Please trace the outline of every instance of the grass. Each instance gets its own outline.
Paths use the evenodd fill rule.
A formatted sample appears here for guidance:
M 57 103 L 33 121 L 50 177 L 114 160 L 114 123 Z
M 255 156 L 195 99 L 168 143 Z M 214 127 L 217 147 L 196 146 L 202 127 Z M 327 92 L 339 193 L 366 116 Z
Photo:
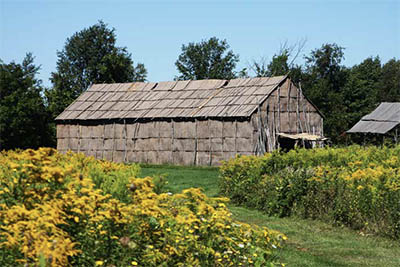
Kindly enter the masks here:
M 280 255 L 280 261 L 290 266 L 400 266 L 400 242 L 380 237 L 372 236 L 364 236 L 357 232 L 344 227 L 335 227 L 319 221 L 294 218 L 279 218 L 267 216 L 259 211 L 233 205 L 228 205 L 233 215 L 237 220 L 251 224 L 256 224 L 260 226 L 264 226 L 285 233 L 288 237 L 288 241 Z M 183 189 L 191 187 L 201 187 L 208 196 L 213 197 L 218 195 L 218 169 L 209 167 L 188 167 L 161 165 L 141 165 L 142 169 L 141 175 L 144 177 L 154 175 L 166 175 L 168 182 L 167 190 L 173 193 L 179 192 Z
M 218 169 L 215 167 L 188 167 L 165 165 L 144 165 L 144 164 L 140 166 L 142 170 L 141 173 L 142 177 L 156 175 L 162 175 L 167 178 L 168 184 L 166 188 L 169 192 L 176 193 L 180 192 L 184 189 L 192 187 L 202 187 L 207 196 L 214 197 L 218 195 Z

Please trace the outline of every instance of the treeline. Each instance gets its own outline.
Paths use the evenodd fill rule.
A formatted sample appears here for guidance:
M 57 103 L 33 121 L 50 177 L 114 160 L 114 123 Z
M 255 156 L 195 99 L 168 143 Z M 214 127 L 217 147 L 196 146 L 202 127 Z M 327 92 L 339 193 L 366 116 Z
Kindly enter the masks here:
M 305 65 L 292 64 L 296 58 L 301 55 L 304 44 L 297 44 L 293 46 L 283 45 L 279 52 L 275 54 L 269 62 L 263 59 L 255 60 L 244 69 L 238 70 L 239 55 L 232 51 L 227 41 L 214 37 L 197 43 L 190 43 L 181 47 L 181 53 L 175 63 L 179 75 L 173 78 L 177 80 L 220 79 L 230 79 L 238 77 L 289 75 L 292 80 L 301 87 L 307 97 L 318 107 L 325 117 L 324 125 L 325 135 L 335 143 L 346 141 L 345 131 L 357 122 L 362 116 L 371 111 L 381 102 L 393 102 L 400 101 L 400 60 L 393 59 L 383 63 L 378 56 L 368 58 L 359 64 L 349 67 L 343 65 L 345 49 L 336 44 L 326 44 L 304 55 Z M 84 91 L 93 83 L 117 83 L 139 81 L 146 81 L 147 71 L 144 64 L 133 62 L 131 54 L 127 52 L 127 47 L 117 47 L 115 30 L 101 21 L 76 33 L 67 39 L 64 48 L 57 53 L 58 58 L 55 71 L 51 73 L 51 88 L 45 88 L 37 77 L 40 67 L 35 64 L 33 55 L 28 53 L 22 63 L 5 63 L 0 60 L 0 149 L 27 148 L 36 148 L 42 146 L 55 146 L 56 142 L 54 118 L 58 115 Z

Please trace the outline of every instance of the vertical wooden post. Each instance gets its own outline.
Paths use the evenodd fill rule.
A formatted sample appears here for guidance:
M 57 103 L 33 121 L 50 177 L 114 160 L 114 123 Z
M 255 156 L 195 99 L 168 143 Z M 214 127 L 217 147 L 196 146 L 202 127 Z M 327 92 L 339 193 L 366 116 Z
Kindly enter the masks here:
M 222 146 L 221 147 L 221 156 L 225 161 L 224 154 L 224 122 L 225 122 L 222 118 L 221 122 L 222 122 L 221 137 Z
M 265 118 L 265 122 L 266 138 L 266 152 L 270 152 L 271 150 L 270 145 L 271 147 L 271 137 L 269 121 L 268 115 L 269 113 L 269 99 L 266 100 Z
M 281 109 L 281 105 L 280 100 L 281 96 L 280 91 L 281 91 L 281 87 L 278 87 L 278 97 L 277 101 L 278 107 L 278 132 L 281 132 L 281 115 L 280 113 Z
M 114 152 L 116 148 L 115 145 L 116 141 L 115 143 L 115 134 L 116 136 L 115 131 L 115 122 L 113 122 L 113 144 L 112 155 L 112 159 L 111 159 L 113 162 L 114 158 Z
M 301 121 L 300 112 L 300 103 L 301 91 L 299 88 L 297 91 L 297 106 L 296 110 L 297 114 L 297 118 L 299 127 L 297 129 L 297 133 L 299 133 L 299 128 L 301 133 L 302 131 L 303 133 L 303 129 Z
M 197 163 L 197 150 L 198 144 L 197 129 L 197 119 L 195 119 L 195 140 L 194 155 L 194 160 L 193 164 L 195 165 L 199 165 Z
M 291 111 L 290 106 L 291 92 L 292 86 L 292 82 L 289 82 L 289 85 L 287 97 L 287 111 L 289 132 L 291 133 L 291 118 L 290 113 Z
M 299 83 L 299 87 L 301 99 L 303 114 L 304 114 L 305 126 L 305 131 L 308 133 L 310 133 L 310 127 L 307 114 L 305 107 L 305 102 L 307 101 L 305 101 L 303 93 L 301 87 L 301 83 Z
M 273 139 L 271 142 L 272 144 L 272 150 L 275 150 L 276 148 L 276 141 L 277 137 L 276 128 L 276 123 L 275 108 L 275 104 L 273 104 L 273 108 L 272 113 L 273 117 L 271 123 L 272 123 L 271 127 Z
M 234 149 L 236 155 L 238 153 L 237 148 L 237 119 L 235 119 L 235 134 L 234 145 Z
M 156 121 L 155 124 L 157 125 L 158 139 L 158 149 L 157 147 L 159 158 L 159 163 L 161 163 L 160 156 L 160 151 L 164 151 L 165 150 L 161 150 L 161 121 L 158 121 L 158 124 Z
M 92 149 L 90 149 L 94 146 L 92 146 L 93 134 L 93 126 L 88 126 L 90 127 L 89 130 L 89 134 L 90 138 L 87 139 L 91 140 L 89 142 L 87 153 L 88 157 L 90 154 Z
M 79 125 L 78 130 L 78 153 L 80 153 L 81 139 L 81 126 L 82 125 L 78 124 Z
M 171 129 L 172 131 L 171 144 L 172 142 L 171 151 L 171 160 L 170 164 L 173 164 L 174 162 L 174 131 L 175 133 L 174 128 L 174 119 L 171 119 L 171 123 L 172 127 Z
M 104 159 L 105 144 L 105 131 L 106 125 L 104 122 L 103 127 L 103 133 L 102 148 L 102 159 Z
M 212 144 L 211 139 L 210 124 L 210 119 L 208 119 L 208 127 L 209 143 L 209 163 L 210 167 L 212 163 Z
M 126 119 L 122 120 L 124 121 L 124 140 L 125 138 L 124 147 L 124 163 L 128 162 L 127 161 L 127 130 Z
M 280 126 L 280 87 L 278 87 L 278 93 L 276 101 L 278 106 L 277 122 L 276 126 L 275 135 L 276 136 L 275 141 L 275 145 L 276 149 L 278 149 L 280 145 L 279 143 L 279 139 L 277 135 L 280 131 L 281 127 Z
M 68 125 L 68 147 L 67 151 L 70 150 L 71 150 L 71 137 L 72 139 L 71 134 L 71 125 Z
M 262 135 L 261 128 L 262 130 L 261 121 L 261 117 L 260 104 L 258 104 L 257 110 L 258 116 L 257 125 L 257 129 L 258 137 L 255 145 L 255 149 L 256 155 L 260 155 L 261 153 Z

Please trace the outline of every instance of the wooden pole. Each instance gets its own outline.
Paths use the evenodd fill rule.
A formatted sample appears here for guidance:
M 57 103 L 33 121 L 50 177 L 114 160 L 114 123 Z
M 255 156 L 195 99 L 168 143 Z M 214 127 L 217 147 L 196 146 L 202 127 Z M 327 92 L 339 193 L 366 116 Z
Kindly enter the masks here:
M 105 123 L 103 123 L 103 129 L 102 144 L 102 159 L 104 159 L 105 143 L 105 130 L 106 126 L 105 128 Z
M 270 152 L 271 150 L 271 137 L 269 121 L 268 115 L 269 113 L 269 99 L 265 100 L 268 102 L 266 102 L 265 119 L 266 139 L 267 151 L 265 152 Z
M 87 155 L 90 155 L 93 145 L 92 143 L 94 142 L 92 142 L 93 138 L 93 126 L 87 126 L 85 127 L 90 127 L 89 130 L 89 137 L 91 138 L 87 138 L 90 140 L 89 143 L 87 150 L 88 149 Z
M 304 98 L 301 87 L 301 83 L 299 83 L 300 96 L 302 108 L 303 114 L 304 115 L 305 131 L 308 133 L 310 133 L 310 130 L 308 122 L 307 114 L 305 108 L 305 103 Z
M 208 119 L 208 127 L 209 143 L 209 163 L 210 167 L 212 163 L 212 149 L 211 138 L 210 123 L 210 119 Z
M 300 132 L 303 132 L 303 129 L 300 117 L 300 107 L 299 109 L 300 103 L 300 96 L 301 92 L 299 88 L 297 91 L 297 105 L 296 110 L 298 123 L 299 127 L 297 127 L 297 132 L 298 134 L 300 129 Z
M 174 162 L 174 132 L 175 134 L 174 125 L 174 119 L 171 120 L 172 130 L 172 135 L 171 140 L 172 144 L 171 149 L 171 160 L 170 164 L 173 164 Z
M 195 119 L 195 140 L 194 155 L 194 160 L 193 164 L 195 165 L 199 165 L 197 163 L 197 151 L 198 143 L 197 128 L 197 119 Z
M 278 109 L 278 114 L 277 116 L 278 118 L 276 126 L 276 137 L 275 141 L 276 145 L 276 149 L 278 149 L 280 145 L 279 144 L 279 139 L 277 135 L 279 132 L 280 134 L 280 127 L 281 129 L 280 124 L 280 87 L 278 87 L 278 93 L 276 101 L 277 101 Z
M 281 93 L 281 87 L 278 87 L 278 97 L 277 101 L 278 107 L 278 132 L 281 132 L 281 113 L 280 115 L 281 107 L 281 102 L 280 100 L 281 96 L 280 91 Z
M 124 134 L 125 138 L 124 147 L 124 161 L 126 164 L 127 160 L 127 130 L 126 119 L 122 120 L 124 121 Z
M 235 119 L 235 134 L 234 145 L 234 149 L 236 155 L 238 153 L 237 148 L 237 119 Z
M 272 130 L 273 141 L 272 139 L 271 141 L 273 147 L 273 150 L 275 150 L 276 146 L 276 140 L 277 136 L 276 131 L 276 122 L 275 109 L 275 105 L 273 105 L 273 109 L 272 112 L 273 118 L 271 122 L 272 124 L 271 128 Z
M 78 132 L 78 153 L 80 153 L 81 139 L 81 126 L 79 123 Z
M 222 144 L 221 149 L 221 156 L 224 160 L 225 159 L 224 156 L 224 140 L 225 142 L 224 133 L 224 122 L 225 122 L 222 118 L 221 122 L 222 122 L 221 137 L 222 141 L 221 139 Z
M 154 123 L 158 126 L 155 127 L 157 127 L 158 137 L 158 149 L 157 147 L 158 152 L 163 151 L 162 149 L 161 151 L 161 125 L 160 127 L 161 123 L 159 120 L 157 124 L 157 122 Z M 161 160 L 158 161 L 160 162 L 158 163 L 161 163 Z M 160 157 L 159 155 L 159 159 L 161 158 Z M 158 154 L 160 155 L 160 153 Z
M 291 111 L 290 107 L 291 91 L 292 86 L 292 82 L 289 82 L 287 100 L 287 106 L 288 122 L 289 131 L 291 134 L 291 120 L 290 111 Z
M 70 150 L 71 150 L 71 125 L 68 125 L 68 147 L 67 151 Z
M 111 159 L 113 162 L 114 158 L 115 144 L 115 134 L 116 136 L 115 131 L 115 122 L 113 122 L 113 144 L 112 155 L 112 159 Z
M 257 124 L 257 130 L 258 136 L 255 146 L 256 155 L 260 155 L 261 153 L 262 137 L 262 133 L 261 131 L 262 127 L 261 122 L 261 118 L 260 103 L 257 108 L 258 117 Z

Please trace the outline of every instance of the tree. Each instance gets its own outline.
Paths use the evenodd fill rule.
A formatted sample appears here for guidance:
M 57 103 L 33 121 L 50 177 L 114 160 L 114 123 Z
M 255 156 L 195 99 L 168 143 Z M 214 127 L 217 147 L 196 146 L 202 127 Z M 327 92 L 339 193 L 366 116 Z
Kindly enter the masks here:
M 281 46 L 279 52 L 273 56 L 271 61 L 267 64 L 266 58 L 262 57 L 259 61 L 253 60 L 252 64 L 248 68 L 253 71 L 256 77 L 268 77 L 285 75 L 289 75 L 292 80 L 296 83 L 300 81 L 302 74 L 302 68 L 298 65 L 294 65 L 294 62 L 302 51 L 305 45 L 306 41 L 305 39 L 299 41 L 292 45 L 288 45 L 288 42 L 284 42 Z
M 288 74 L 289 70 L 289 65 L 288 60 L 290 55 L 288 50 L 285 50 L 281 53 L 277 55 L 274 55 L 271 61 L 268 65 L 268 70 L 267 75 L 270 76 L 275 76 L 284 75 Z
M 379 92 L 379 98 L 380 102 L 396 102 L 400 101 L 400 60 L 392 59 L 383 65 L 382 69 L 382 73 Z
M 333 141 L 337 141 L 341 134 L 345 131 L 347 126 L 346 119 L 346 107 L 344 104 L 342 92 L 344 85 L 346 84 L 348 71 L 341 63 L 344 58 L 344 48 L 339 46 L 336 44 L 324 44 L 321 48 L 311 51 L 311 55 L 309 57 L 305 57 L 306 61 L 306 73 L 303 77 L 303 88 L 305 93 L 308 97 L 320 110 L 326 117 L 324 121 L 324 126 L 325 132 Z
M 380 85 L 381 75 L 381 62 L 378 56 L 374 58 L 371 57 L 366 59 L 361 63 L 352 67 L 349 71 L 348 78 L 342 92 L 344 104 L 347 108 L 346 120 L 347 122 L 347 128 L 351 127 L 365 115 L 372 111 L 377 106 L 378 100 L 378 93 Z
M 228 51 L 229 46 L 226 40 L 220 41 L 217 37 L 213 37 L 208 40 L 197 43 L 190 43 L 187 45 L 182 45 L 182 52 L 175 63 L 176 66 L 181 75 L 175 78 L 181 80 L 190 80 L 213 79 L 232 79 L 236 77 L 236 73 L 234 70 L 239 59 L 238 55 L 234 54 L 232 50 Z
M 48 146 L 50 141 L 48 124 L 49 118 L 42 96 L 44 90 L 41 84 L 41 80 L 36 78 L 40 67 L 33 64 L 34 59 L 32 54 L 28 53 L 21 64 L 13 62 L 6 64 L 0 61 L 0 149 L 29 148 L 36 148 L 40 146 Z
M 138 64 L 134 66 L 131 56 L 126 47 L 116 47 L 116 40 L 115 29 L 109 29 L 104 22 L 100 21 L 96 24 L 76 33 L 71 37 L 67 39 L 65 46 L 62 51 L 57 52 L 58 58 L 56 72 L 51 73 L 51 80 L 53 84 L 53 88 L 46 93 L 49 103 L 49 108 L 54 117 L 59 114 L 75 99 L 93 83 L 117 83 L 137 81 L 145 81 L 147 72 L 143 64 Z

